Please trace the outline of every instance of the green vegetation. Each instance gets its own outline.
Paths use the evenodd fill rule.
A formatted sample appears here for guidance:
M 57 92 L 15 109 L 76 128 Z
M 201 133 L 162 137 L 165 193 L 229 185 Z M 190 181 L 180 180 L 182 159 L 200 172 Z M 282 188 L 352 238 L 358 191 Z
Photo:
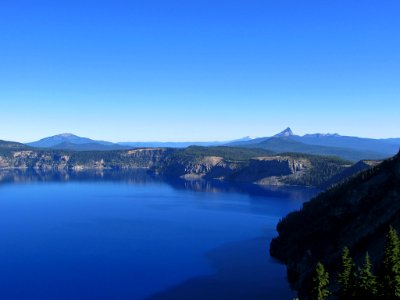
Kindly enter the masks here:
M 340 272 L 341 276 L 335 280 L 336 286 L 345 287 L 348 283 L 353 281 L 351 273 L 355 274 L 352 263 L 340 249 L 347 245 L 351 251 L 355 263 L 366 271 L 363 263 L 366 252 L 370 253 L 371 269 L 377 277 L 378 287 L 378 296 L 382 289 L 392 291 L 392 297 L 398 297 L 399 291 L 392 288 L 400 281 L 399 265 L 394 261 L 399 261 L 398 242 L 393 233 L 389 233 L 393 246 L 384 252 L 385 238 L 390 225 L 398 231 L 400 227 L 400 162 L 400 152 L 399 154 L 347 180 L 320 194 L 304 204 L 301 210 L 290 213 L 277 224 L 278 237 L 273 239 L 270 246 L 270 254 L 287 264 L 289 280 L 298 290 L 301 297 L 310 291 L 311 278 L 316 262 L 320 261 L 324 263 L 328 271 Z M 350 284 L 350 290 L 343 289 L 341 299 L 345 299 L 352 292 Z M 382 279 L 383 273 L 387 275 L 387 279 Z M 381 289 L 380 284 L 387 285 Z M 362 273 L 367 277 L 368 272 Z M 338 266 L 342 266 L 339 271 Z
M 323 300 L 327 299 L 330 294 L 329 289 L 328 291 L 329 281 L 329 275 L 325 270 L 324 265 L 323 267 L 322 263 L 318 262 L 316 266 L 315 272 L 314 276 L 312 280 L 313 282 L 313 286 L 310 299 L 313 300 Z
M 191 146 L 184 149 L 180 149 L 175 152 L 174 155 L 175 158 L 192 158 L 197 157 L 202 158 L 208 156 L 216 156 L 221 157 L 228 160 L 239 161 L 245 161 L 255 157 L 266 156 L 273 156 L 274 152 L 263 149 L 251 149 L 235 147 L 220 146 L 214 147 Z
M 320 156 L 307 154 L 293 153 L 284 153 L 281 155 L 287 155 L 294 159 L 305 158 L 310 161 L 311 167 L 308 172 L 299 178 L 291 179 L 286 180 L 286 183 L 290 184 L 308 186 L 322 186 L 327 182 L 334 176 L 339 174 L 347 168 L 352 164 L 350 161 L 344 160 L 337 157 L 327 156 Z M 337 181 L 344 179 L 345 178 L 338 178 Z
M 400 299 L 400 244 L 398 236 L 396 230 L 390 225 L 390 230 L 386 237 L 386 245 L 383 257 L 381 274 L 380 278 L 381 284 L 381 288 L 385 295 L 390 299 Z
M 343 250 L 342 259 L 341 269 L 338 278 L 339 288 L 340 286 L 339 293 L 339 299 L 351 299 L 355 294 L 355 265 L 353 260 L 350 256 L 349 248 L 346 245 Z
M 0 155 L 9 155 L 14 151 L 28 150 L 32 148 L 23 144 L 15 142 L 0 140 Z
M 220 146 L 218 147 L 209 147 L 194 146 L 174 151 L 156 168 L 158 173 L 170 176 L 183 176 L 189 173 L 197 172 L 202 174 L 207 178 L 216 178 L 234 181 L 256 182 L 272 176 L 278 176 L 280 184 L 306 186 L 320 186 L 324 184 L 334 176 L 337 175 L 351 165 L 351 162 L 334 157 L 325 157 L 306 154 L 292 153 L 281 153 L 277 154 L 266 150 L 260 149 L 229 147 Z M 224 166 L 219 166 L 205 165 L 204 157 L 221 157 L 224 161 Z M 258 160 L 259 157 L 268 158 L 272 158 L 268 160 Z M 301 167 L 297 169 L 296 165 Z
M 358 272 L 355 271 L 354 262 L 350 256 L 348 247 L 344 247 L 342 258 L 341 270 L 331 269 L 333 273 L 339 273 L 337 277 L 338 289 L 334 290 L 335 284 L 329 284 L 329 275 L 320 261 L 317 263 L 315 269 L 312 279 L 312 285 L 309 294 L 309 299 L 321 300 L 326 299 L 330 294 L 340 299 L 400 299 L 399 290 L 400 290 L 399 261 L 400 245 L 397 233 L 391 226 L 386 239 L 383 257 L 381 263 L 375 268 L 382 275 L 378 277 L 374 275 L 372 266 L 368 252 L 366 252 L 362 267 L 358 267 Z M 332 293 L 329 288 L 334 288 Z
M 365 261 L 363 266 L 359 271 L 356 278 L 357 278 L 356 285 L 356 297 L 362 299 L 372 299 L 376 297 L 377 293 L 377 285 L 376 276 L 372 274 L 370 258 L 368 252 L 367 252 L 365 256 Z

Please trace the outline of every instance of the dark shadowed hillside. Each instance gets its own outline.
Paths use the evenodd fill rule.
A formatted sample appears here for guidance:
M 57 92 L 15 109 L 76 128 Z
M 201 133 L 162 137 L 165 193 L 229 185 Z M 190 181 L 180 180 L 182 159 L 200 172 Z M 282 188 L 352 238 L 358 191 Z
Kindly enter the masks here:
M 326 189 L 335 185 L 343 181 L 343 180 L 348 178 L 377 165 L 383 161 L 380 160 L 362 160 L 345 169 L 341 172 L 338 173 L 332 177 L 322 185 L 321 184 L 321 188 Z
M 376 264 L 379 260 L 383 249 L 384 238 L 390 224 L 400 231 L 400 153 L 394 157 L 385 161 L 378 165 L 361 173 L 325 192 L 303 205 L 300 211 L 289 214 L 277 226 L 279 236 L 272 241 L 270 249 L 271 255 L 287 263 L 289 277 L 294 286 L 300 289 L 300 295 L 307 285 L 310 272 L 314 267 L 317 261 L 321 261 L 328 266 L 328 269 L 338 262 L 343 246 L 347 245 L 358 262 L 367 250 Z

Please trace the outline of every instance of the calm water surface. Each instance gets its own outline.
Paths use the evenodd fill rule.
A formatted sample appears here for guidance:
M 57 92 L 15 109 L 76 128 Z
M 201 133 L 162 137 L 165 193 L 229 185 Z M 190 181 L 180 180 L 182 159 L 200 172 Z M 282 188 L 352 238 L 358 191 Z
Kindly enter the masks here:
M 290 189 L 262 188 L 250 185 L 231 185 L 219 182 L 206 182 L 164 181 L 148 177 L 144 171 L 125 172 L 63 174 L 55 173 L 0 173 L 0 299 L 291 299 L 293 295 L 290 291 L 286 282 L 285 267 L 269 257 L 268 246 L 270 239 L 276 235 L 275 227 L 278 220 L 315 194 L 315 190 L 294 188 Z

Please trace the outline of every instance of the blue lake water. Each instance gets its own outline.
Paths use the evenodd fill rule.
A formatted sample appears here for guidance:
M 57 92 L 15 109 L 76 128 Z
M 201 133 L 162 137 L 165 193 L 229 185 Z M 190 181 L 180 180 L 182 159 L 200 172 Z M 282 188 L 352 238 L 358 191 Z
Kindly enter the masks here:
M 296 188 L 263 188 L 251 185 L 231 185 L 219 182 L 188 182 L 177 180 L 159 180 L 139 172 L 59 174 L 13 173 L 0 174 L 0 299 L 222 299 L 291 299 L 293 295 L 287 284 L 285 267 L 269 257 L 268 247 L 270 239 L 276 235 L 275 227 L 278 220 L 315 194 L 316 190 Z

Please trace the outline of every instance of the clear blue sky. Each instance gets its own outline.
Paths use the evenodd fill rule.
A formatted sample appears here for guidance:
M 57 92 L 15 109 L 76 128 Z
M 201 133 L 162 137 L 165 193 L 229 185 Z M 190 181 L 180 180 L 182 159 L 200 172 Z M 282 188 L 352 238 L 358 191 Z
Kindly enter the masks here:
M 225 140 L 247 136 L 267 136 L 290 126 L 297 133 L 327 132 L 372 137 L 400 137 L 400 1 L 337 0 L 299 1 L 251 1 L 178 1 L 60 0 L 36 1 L 2 0 L 0 4 L 0 139 L 28 141 L 63 132 L 72 132 L 81 136 L 116 141 L 144 141 Z

